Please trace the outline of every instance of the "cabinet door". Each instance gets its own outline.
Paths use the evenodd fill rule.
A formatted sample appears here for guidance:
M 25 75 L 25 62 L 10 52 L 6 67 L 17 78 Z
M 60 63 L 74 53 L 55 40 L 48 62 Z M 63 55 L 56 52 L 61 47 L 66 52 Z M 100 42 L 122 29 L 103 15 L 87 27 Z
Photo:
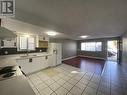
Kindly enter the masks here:
M 48 64 L 49 66 L 53 66 L 53 59 L 52 55 L 50 56 L 48 56 Z
M 42 56 L 44 57 L 39 57 L 31 58 L 27 59 L 17 60 L 18 65 L 20 66 L 22 71 L 26 74 L 28 74 L 41 70 L 50 66 L 49 63 L 49 58 L 52 59 L 48 56 Z M 50 60 L 50 62 L 51 62 L 51 61 Z
M 48 41 L 39 41 L 39 48 L 48 48 Z
M 3 40 L 3 47 L 7 48 L 16 47 L 16 43 L 15 39 L 10 39 L 8 40 Z
M 45 56 L 45 65 L 44 63 L 45 68 L 49 67 L 49 56 Z
M 30 73 L 31 72 L 30 69 L 31 71 L 30 67 L 31 67 L 29 63 L 29 60 L 27 59 L 23 59 L 21 60 L 17 60 L 18 65 L 20 66 L 22 71 L 26 74 Z
M 39 70 L 40 70 L 45 68 L 44 63 L 45 65 L 45 58 L 43 57 L 35 57 L 37 58 L 33 58 L 33 66 L 34 66 L 36 71 Z

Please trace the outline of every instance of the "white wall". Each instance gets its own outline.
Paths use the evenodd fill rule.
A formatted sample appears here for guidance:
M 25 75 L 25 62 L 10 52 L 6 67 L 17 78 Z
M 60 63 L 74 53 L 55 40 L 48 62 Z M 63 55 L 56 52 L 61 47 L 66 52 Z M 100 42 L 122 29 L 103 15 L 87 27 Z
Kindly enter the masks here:
M 40 34 L 38 35 L 45 35 L 46 37 L 45 32 L 49 30 L 41 27 L 39 27 L 35 25 L 30 24 L 17 20 L 8 18 L 4 18 L 3 20 L 2 18 L 2 26 L 3 26 L 11 30 L 16 32 L 17 33 L 27 33 L 36 35 Z

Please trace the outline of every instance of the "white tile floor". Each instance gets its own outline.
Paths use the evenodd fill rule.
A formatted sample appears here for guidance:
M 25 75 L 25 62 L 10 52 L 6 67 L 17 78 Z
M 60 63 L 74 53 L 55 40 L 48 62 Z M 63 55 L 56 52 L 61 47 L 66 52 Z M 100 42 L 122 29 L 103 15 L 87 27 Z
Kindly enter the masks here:
M 127 91 L 124 89 L 127 89 L 126 73 L 122 73 L 120 71 L 120 80 L 122 80 L 122 82 L 118 80 L 114 80 L 111 75 L 112 75 L 111 68 L 112 70 L 111 66 L 107 65 L 103 73 L 103 75 L 96 75 L 96 74 L 85 71 L 84 72 L 80 72 L 80 68 L 73 67 L 68 65 L 62 64 L 62 65 L 44 70 L 38 72 L 27 76 L 28 81 L 33 89 L 35 91 L 36 95 L 127 95 Z M 115 76 L 119 79 L 117 76 L 117 75 Z M 109 64 L 108 62 L 107 64 Z M 122 75 L 124 74 L 124 76 Z

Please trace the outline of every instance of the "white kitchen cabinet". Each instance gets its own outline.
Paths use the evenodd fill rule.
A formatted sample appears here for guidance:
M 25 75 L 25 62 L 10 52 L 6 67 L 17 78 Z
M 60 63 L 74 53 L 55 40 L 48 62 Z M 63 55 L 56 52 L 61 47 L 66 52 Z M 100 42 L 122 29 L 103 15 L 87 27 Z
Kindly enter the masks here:
M 51 54 L 49 57 L 48 55 L 48 65 L 51 66 L 52 66 L 53 62 L 53 58 Z
M 49 42 L 49 37 L 43 36 L 38 35 L 37 37 L 36 35 L 36 47 L 39 47 L 39 42 L 42 42 L 40 41 L 45 42 Z M 46 46 L 46 48 L 47 48 L 47 47 Z
M 20 59 L 18 59 L 17 62 L 19 66 L 20 66 L 22 71 L 26 74 L 29 74 L 40 70 L 46 68 L 50 66 L 49 59 L 51 57 L 47 56 L 44 56 L 40 57 L 28 58 L 24 59 L 26 58 L 22 59 L 24 58 Z
M 21 60 L 17 60 L 17 64 L 21 67 L 21 69 L 25 74 L 29 73 L 29 69 L 27 69 L 29 66 L 29 60 L 28 59 L 25 59 Z
M 9 39 L 5 39 L 1 41 L 3 42 L 1 44 L 3 45 L 0 45 L 4 48 L 15 48 L 16 46 L 16 39 L 11 39 L 13 38 Z

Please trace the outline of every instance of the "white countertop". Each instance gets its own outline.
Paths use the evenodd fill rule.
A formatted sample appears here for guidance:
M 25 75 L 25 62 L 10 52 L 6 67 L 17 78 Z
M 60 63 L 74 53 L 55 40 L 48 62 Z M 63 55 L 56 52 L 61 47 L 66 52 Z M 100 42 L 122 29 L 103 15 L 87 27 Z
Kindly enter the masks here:
M 25 59 L 39 57 L 48 56 L 52 55 L 50 53 L 46 52 L 42 53 L 29 53 L 28 57 L 26 54 L 27 53 L 21 54 L 16 54 L 8 55 L 4 55 L 0 56 L 0 67 L 2 63 L 6 63 L 5 62 L 1 62 L 1 59 L 17 59 L 15 60 L 20 59 Z M 10 63 L 11 63 L 11 62 L 10 61 Z M 13 63 L 13 62 L 12 61 L 12 63 Z
M 16 76 L 12 78 L 0 81 L 0 95 L 11 95 L 9 94 L 14 95 L 35 95 L 34 91 L 33 91 L 28 82 L 25 76 L 21 74 L 20 76 Z M 12 66 L 17 65 L 16 60 L 16 59 L 20 57 L 21 56 L 13 55 L 9 55 L 5 56 L 0 56 L 0 67 Z
M 11 78 L 6 80 L 0 81 L 0 95 L 35 95 L 34 91 L 32 89 L 26 79 L 26 77 L 22 75 L 23 76 L 19 76 Z
M 23 56 L 25 55 L 19 57 L 18 59 L 17 57 L 17 60 L 24 59 L 34 58 L 39 57 L 51 56 L 51 54 L 47 53 L 43 54 L 33 54 L 26 56 L 28 55 Z
M 0 67 L 11 66 L 17 65 L 16 61 L 17 57 L 16 56 L 14 57 L 10 57 L 12 56 L 8 57 L 3 56 L 1 57 L 0 58 Z

